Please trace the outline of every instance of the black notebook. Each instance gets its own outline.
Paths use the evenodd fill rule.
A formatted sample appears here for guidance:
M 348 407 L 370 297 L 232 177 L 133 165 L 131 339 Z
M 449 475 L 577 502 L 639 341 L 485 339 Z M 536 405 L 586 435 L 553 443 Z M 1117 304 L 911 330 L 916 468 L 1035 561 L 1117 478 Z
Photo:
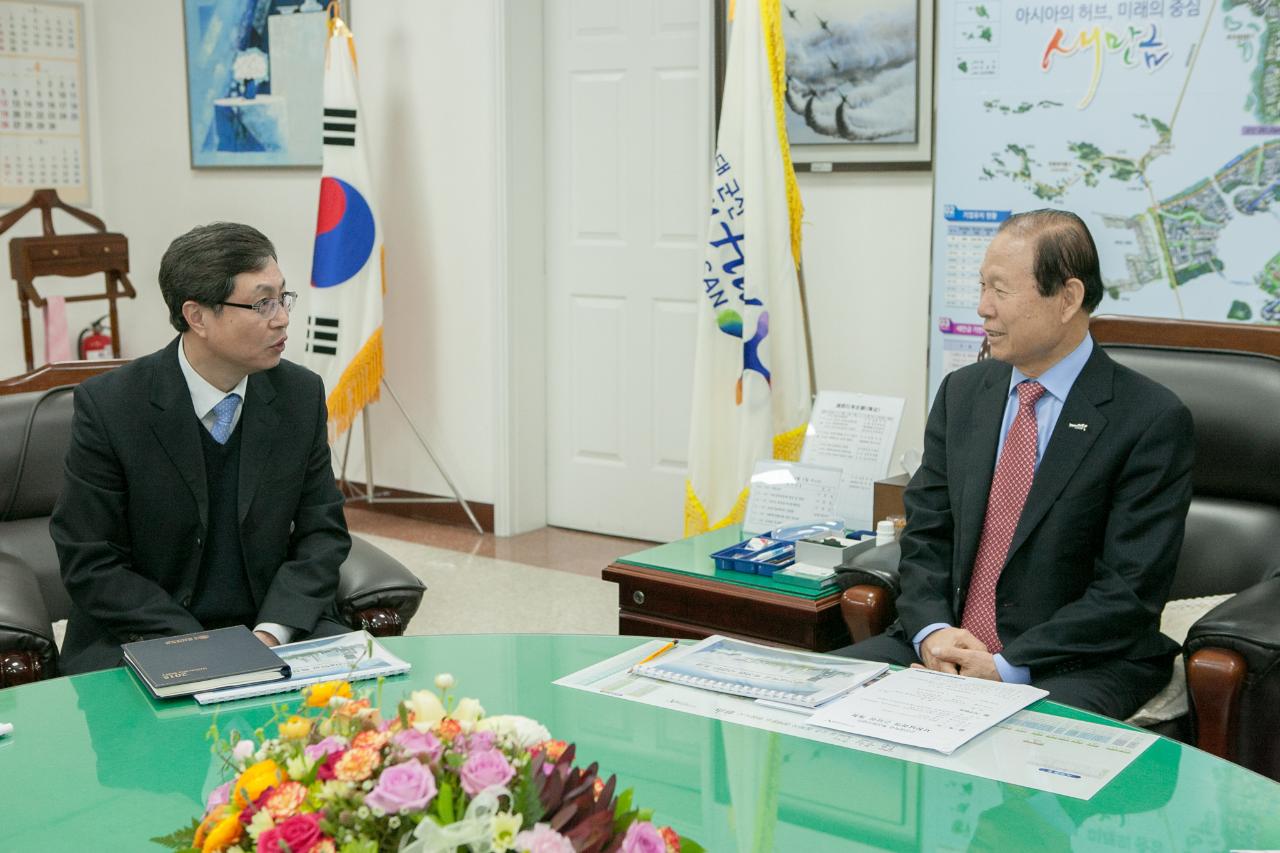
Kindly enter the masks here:
M 170 698 L 223 687 L 252 684 L 288 678 L 291 673 L 290 666 L 242 624 L 230 627 L 122 644 L 122 650 L 126 661 L 157 698 Z

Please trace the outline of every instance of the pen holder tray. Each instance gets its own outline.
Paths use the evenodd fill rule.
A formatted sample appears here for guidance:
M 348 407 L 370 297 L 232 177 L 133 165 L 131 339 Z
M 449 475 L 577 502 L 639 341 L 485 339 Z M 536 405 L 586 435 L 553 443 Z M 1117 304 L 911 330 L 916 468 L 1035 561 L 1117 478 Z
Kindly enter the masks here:
M 715 552 L 711 556 L 717 569 L 771 576 L 777 570 L 785 568 L 794 563 L 795 543 L 763 537 L 752 538 Z

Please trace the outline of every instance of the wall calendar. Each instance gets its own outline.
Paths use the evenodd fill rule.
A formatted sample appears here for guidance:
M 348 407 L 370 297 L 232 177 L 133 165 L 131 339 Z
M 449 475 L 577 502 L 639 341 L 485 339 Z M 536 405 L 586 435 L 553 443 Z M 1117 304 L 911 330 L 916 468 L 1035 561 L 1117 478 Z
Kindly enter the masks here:
M 0 0 L 0 207 L 23 204 L 37 188 L 55 188 L 64 201 L 84 206 L 90 202 L 85 77 L 84 10 L 81 4 L 16 2 Z

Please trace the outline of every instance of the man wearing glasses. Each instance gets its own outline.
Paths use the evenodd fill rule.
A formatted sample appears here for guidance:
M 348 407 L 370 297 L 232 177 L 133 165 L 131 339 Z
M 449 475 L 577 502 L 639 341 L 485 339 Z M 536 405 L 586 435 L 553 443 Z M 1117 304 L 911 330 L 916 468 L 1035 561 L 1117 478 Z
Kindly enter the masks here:
M 324 385 L 316 374 L 282 359 L 295 293 L 287 291 L 272 242 L 248 225 L 217 223 L 198 227 L 172 241 L 162 260 L 158 280 L 178 337 L 160 351 L 78 385 L 64 487 L 50 525 L 72 607 L 61 655 L 60 671 L 70 674 L 121 665 L 120 643 L 240 624 L 250 627 L 268 646 L 345 631 L 333 607 L 339 569 L 350 548 L 340 495 L 330 465 Z

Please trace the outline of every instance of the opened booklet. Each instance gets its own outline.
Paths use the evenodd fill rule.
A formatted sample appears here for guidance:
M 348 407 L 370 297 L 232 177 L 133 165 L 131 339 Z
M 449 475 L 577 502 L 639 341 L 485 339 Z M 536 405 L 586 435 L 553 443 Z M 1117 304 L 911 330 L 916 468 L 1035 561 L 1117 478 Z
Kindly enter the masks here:
M 269 683 L 227 688 L 196 693 L 194 698 L 202 705 L 297 690 L 306 686 L 336 679 L 354 681 L 400 674 L 410 670 L 410 664 L 389 652 L 365 631 L 355 631 L 337 636 L 311 639 L 270 648 L 292 671 L 291 677 Z
M 639 675 L 696 687 L 808 708 L 814 708 L 853 689 L 886 670 L 886 665 L 833 656 L 785 650 L 714 635 L 691 646 L 677 646 L 673 650 L 636 664 L 631 671 Z

